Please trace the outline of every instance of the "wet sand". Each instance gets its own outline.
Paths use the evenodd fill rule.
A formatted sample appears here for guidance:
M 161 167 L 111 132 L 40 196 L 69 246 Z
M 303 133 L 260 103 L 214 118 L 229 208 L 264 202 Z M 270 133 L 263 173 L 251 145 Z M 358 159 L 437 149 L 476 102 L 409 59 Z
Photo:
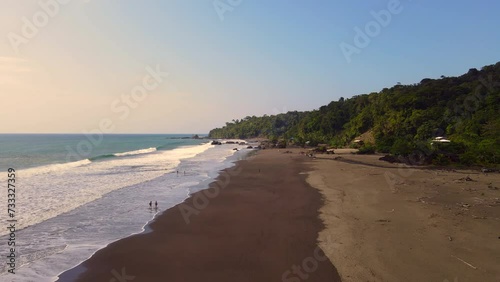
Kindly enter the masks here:
M 78 270 L 85 270 L 77 281 L 349 281 L 431 281 L 446 282 L 483 281 L 500 282 L 500 173 L 485 174 L 475 170 L 436 169 L 425 167 L 410 167 L 379 161 L 377 155 L 352 155 L 350 150 L 337 150 L 335 155 L 318 155 L 313 159 L 300 154 L 300 149 L 264 150 L 247 160 L 241 161 L 233 168 L 224 171 L 210 189 L 195 194 L 184 203 L 165 212 L 151 226 L 154 232 L 130 237 L 112 244 L 97 253 L 77 269 L 64 274 L 63 278 L 79 274 Z M 120 275 L 130 280 L 118 280 Z
M 72 276 L 78 275 L 77 281 L 263 281 L 340 281 L 339 275 L 333 265 L 318 246 L 318 233 L 325 228 L 319 217 L 319 210 L 323 203 L 321 194 L 306 182 L 307 158 L 298 154 L 284 154 L 282 150 L 264 150 L 247 160 L 238 162 L 236 166 L 221 173 L 217 181 L 211 184 L 211 188 L 194 194 L 183 203 L 164 212 L 150 225 L 152 232 L 129 237 L 111 244 L 97 253 L 78 267 L 61 275 L 60 281 L 73 280 Z

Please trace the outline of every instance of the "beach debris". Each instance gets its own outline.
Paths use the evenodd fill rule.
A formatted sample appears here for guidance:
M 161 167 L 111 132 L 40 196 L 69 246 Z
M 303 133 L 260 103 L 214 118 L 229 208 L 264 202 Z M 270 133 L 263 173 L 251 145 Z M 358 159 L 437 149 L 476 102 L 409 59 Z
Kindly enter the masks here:
M 316 158 L 314 154 L 310 153 L 308 153 L 307 156 L 311 158 Z
M 427 197 L 421 197 L 416 200 L 419 201 L 424 204 L 425 204 L 429 203 L 424 199 L 430 199 Z
M 487 219 L 487 217 L 485 216 L 477 216 L 473 215 L 471 216 L 475 219 Z
M 489 182 L 488 187 L 490 190 L 498 190 L 499 188 L 495 186 L 493 186 L 491 182 L 490 184 Z
M 471 176 L 467 176 L 467 177 L 460 178 L 459 180 L 464 181 L 471 181 L 473 182 L 476 181 L 471 178 L 469 177 Z
M 233 148 L 233 150 L 238 151 L 240 150 L 237 148 Z
M 477 269 L 477 267 L 476 267 L 462 259 L 453 255 L 450 255 L 453 257 L 462 262 L 468 266 L 474 269 Z
M 464 203 L 458 203 L 456 204 L 462 208 L 460 209 L 467 210 L 472 206 L 470 204 Z
M 391 163 L 399 163 L 400 161 L 395 157 L 391 155 L 386 155 L 384 156 L 379 158 L 379 160 L 384 161 Z
M 391 213 L 395 211 L 395 209 L 394 209 L 393 208 L 392 210 L 387 212 Z
M 448 239 L 449 241 L 453 241 L 453 238 L 450 236 L 448 236 Z
M 250 145 L 251 146 L 247 146 L 247 149 L 252 149 L 254 147 Z
M 388 219 L 378 219 L 380 220 L 376 220 L 376 222 L 387 222 L 387 223 L 392 221 Z
M 334 149 L 327 149 L 326 152 L 326 154 L 335 154 Z
M 488 173 L 495 172 L 495 170 L 494 169 L 486 168 L 482 168 L 481 171 L 483 173 Z

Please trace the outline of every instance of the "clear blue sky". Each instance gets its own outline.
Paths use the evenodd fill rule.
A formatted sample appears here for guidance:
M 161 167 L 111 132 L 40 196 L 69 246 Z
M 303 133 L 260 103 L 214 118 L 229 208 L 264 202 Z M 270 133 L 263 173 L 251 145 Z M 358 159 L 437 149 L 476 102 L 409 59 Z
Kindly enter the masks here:
M 74 0 L 60 8 L 29 42 L 20 44 L 16 54 L 8 36 L 11 32 L 22 35 L 23 17 L 30 18 L 41 9 L 37 1 L 6 0 L 0 4 L 0 31 L 4 38 L 0 45 L 0 71 L 5 80 L 0 80 L 0 94 L 14 100 L 12 107 L 0 114 L 2 120 L 15 120 L 16 124 L 1 123 L 0 132 L 79 132 L 96 128 L 105 117 L 111 119 L 116 126 L 113 132 L 151 133 L 206 132 L 231 120 L 251 115 L 274 114 L 285 111 L 315 109 L 339 98 L 377 91 L 400 82 L 406 84 L 419 82 L 422 78 L 460 75 L 473 67 L 478 68 L 500 61 L 500 1 L 489 0 L 481 1 L 400 1 L 399 13 L 391 15 L 390 21 L 348 62 L 340 47 L 343 42 L 354 46 L 355 27 L 363 29 L 375 18 L 370 13 L 388 9 L 389 0 L 363 1 L 332 1 L 243 0 L 220 17 L 212 0 L 133 1 L 129 0 L 88 1 Z M 110 109 L 110 105 L 140 82 L 147 66 L 158 66 L 170 76 L 125 117 Z M 229 5 L 230 0 L 219 0 Z

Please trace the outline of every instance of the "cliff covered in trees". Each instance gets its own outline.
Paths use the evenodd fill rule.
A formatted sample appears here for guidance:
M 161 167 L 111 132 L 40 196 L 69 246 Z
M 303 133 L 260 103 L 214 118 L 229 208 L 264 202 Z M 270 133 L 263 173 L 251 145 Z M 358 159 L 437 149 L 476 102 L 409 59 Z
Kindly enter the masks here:
M 390 88 L 385 88 L 376 93 L 358 95 L 347 99 L 342 98 L 316 110 L 304 112 L 295 111 L 277 115 L 257 117 L 254 116 L 228 122 L 225 126 L 211 130 L 209 136 L 213 138 L 242 138 L 263 137 L 274 139 L 292 140 L 298 144 L 304 144 L 309 140 L 310 144 L 325 143 L 336 147 L 349 145 L 354 138 L 367 131 L 371 131 L 375 139 L 374 144 L 366 144 L 381 152 L 404 156 L 437 149 L 429 144 L 433 137 L 444 136 L 453 141 L 447 145 L 441 144 L 445 156 L 452 154 L 460 158 L 460 162 L 467 164 L 479 163 L 484 164 L 500 163 L 500 62 L 493 65 L 485 66 L 481 70 L 471 69 L 465 74 L 458 77 L 442 77 L 438 79 L 425 78 L 413 85 L 396 85 Z

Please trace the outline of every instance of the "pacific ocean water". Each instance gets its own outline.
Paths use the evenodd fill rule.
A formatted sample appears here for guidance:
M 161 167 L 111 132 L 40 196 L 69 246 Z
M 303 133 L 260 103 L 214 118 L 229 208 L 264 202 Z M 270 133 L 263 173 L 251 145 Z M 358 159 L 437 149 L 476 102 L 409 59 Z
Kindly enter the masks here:
M 114 241 L 144 231 L 145 225 L 159 213 L 185 200 L 191 193 L 207 188 L 209 182 L 213 181 L 220 170 L 232 166 L 234 162 L 246 156 L 246 146 L 232 145 L 215 146 L 202 139 L 190 139 L 191 135 L 117 135 L 89 136 L 74 134 L 0 134 L 0 181 L 6 187 L 0 195 L 0 204 L 7 206 L 7 169 L 15 168 L 16 274 L 8 274 L 7 257 L 9 250 L 6 242 L 0 250 L 1 257 L 5 258 L 5 263 L 0 264 L 0 281 L 55 281 L 59 274 L 79 264 L 101 248 Z M 10 232 L 3 227 L 0 231 L 0 241 L 7 242 Z M 7 226 L 8 213 L 5 208 L 1 216 L 4 226 Z M 149 201 L 158 202 L 158 209 L 148 207 Z M 242 149 L 236 152 L 235 147 Z

